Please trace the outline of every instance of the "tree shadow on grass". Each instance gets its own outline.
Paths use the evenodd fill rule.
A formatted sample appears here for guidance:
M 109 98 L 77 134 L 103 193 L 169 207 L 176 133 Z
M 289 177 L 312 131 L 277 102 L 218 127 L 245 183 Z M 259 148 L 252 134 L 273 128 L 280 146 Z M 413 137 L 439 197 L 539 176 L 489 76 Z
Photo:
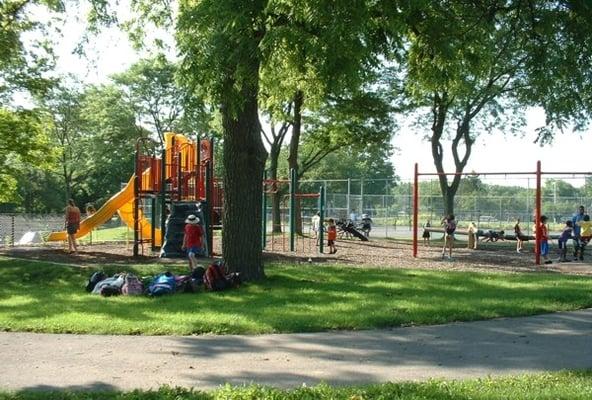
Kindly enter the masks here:
M 562 277 L 559 285 L 551 275 L 538 275 L 536 281 L 531 274 L 498 275 L 402 270 L 388 271 L 373 269 L 294 267 L 276 266 L 270 268 L 267 280 L 224 292 L 203 292 L 192 294 L 179 294 L 159 298 L 127 297 L 106 298 L 84 293 L 83 288 L 89 272 L 66 266 L 29 265 L 25 262 L 0 261 L 0 277 L 4 283 L 0 288 L 0 316 L 5 315 L 4 330 L 23 329 L 34 331 L 61 332 L 147 334 L 255 333 L 270 332 L 309 332 L 344 329 L 370 329 L 405 325 L 434 324 L 452 321 L 466 321 L 503 316 L 527 315 L 592 305 L 591 283 L 584 278 Z M 135 266 L 129 271 L 140 275 L 144 272 L 157 273 L 159 266 Z M 111 272 L 118 272 L 118 266 L 113 266 Z

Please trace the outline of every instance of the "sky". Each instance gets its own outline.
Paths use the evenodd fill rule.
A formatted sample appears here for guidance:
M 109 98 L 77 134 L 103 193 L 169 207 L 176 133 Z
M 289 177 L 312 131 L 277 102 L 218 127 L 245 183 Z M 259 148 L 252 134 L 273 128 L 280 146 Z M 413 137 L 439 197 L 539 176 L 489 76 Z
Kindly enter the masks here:
M 532 109 L 527 112 L 527 125 L 519 137 L 497 135 L 483 135 L 477 139 L 465 171 L 489 172 L 535 171 L 537 160 L 541 161 L 543 171 L 580 172 L 592 170 L 587 163 L 592 149 L 592 131 L 581 133 L 559 133 L 553 143 L 542 147 L 534 143 L 536 136 L 536 128 L 544 125 L 544 115 L 541 110 Z M 56 49 L 58 60 L 58 72 L 74 74 L 83 82 L 96 84 L 108 81 L 108 75 L 124 71 L 141 57 L 133 48 L 125 36 L 115 28 L 106 29 L 92 40 L 86 59 L 73 54 L 73 49 L 82 37 L 85 27 L 75 18 L 68 18 L 63 30 L 64 35 Z M 429 142 L 423 140 L 421 136 L 404 127 L 393 137 L 392 144 L 399 149 L 392 158 L 396 173 L 404 181 L 413 179 L 414 163 L 418 162 L 420 172 L 435 172 Z M 496 183 L 527 186 L 534 184 L 525 180 L 503 176 L 496 179 Z M 453 171 L 449 142 L 445 146 L 445 166 L 448 171 Z M 579 186 L 584 182 L 580 179 L 571 179 L 570 183 Z
M 544 114 L 542 110 L 532 109 L 527 112 L 527 126 L 523 129 L 522 136 L 485 135 L 478 137 L 466 168 L 464 172 L 528 172 L 536 170 L 536 164 L 540 159 L 542 171 L 553 172 L 581 172 L 592 171 L 591 167 L 588 163 L 592 149 L 592 132 L 589 130 L 583 133 L 574 133 L 570 132 L 558 133 L 553 143 L 543 146 L 533 143 L 536 139 L 536 128 L 544 125 Z M 413 179 L 414 164 L 418 163 L 419 172 L 435 172 L 431 151 L 430 143 L 422 140 L 421 136 L 405 132 L 393 138 L 392 144 L 400 149 L 392 158 L 397 173 L 404 181 Z M 450 148 L 450 141 L 445 144 L 445 159 L 449 162 L 444 164 L 447 172 L 453 172 L 454 168 Z M 502 176 L 496 181 L 507 181 L 511 184 L 524 185 L 524 179 L 512 179 L 507 176 Z M 579 186 L 583 183 L 583 179 L 574 179 L 568 176 L 573 186 Z

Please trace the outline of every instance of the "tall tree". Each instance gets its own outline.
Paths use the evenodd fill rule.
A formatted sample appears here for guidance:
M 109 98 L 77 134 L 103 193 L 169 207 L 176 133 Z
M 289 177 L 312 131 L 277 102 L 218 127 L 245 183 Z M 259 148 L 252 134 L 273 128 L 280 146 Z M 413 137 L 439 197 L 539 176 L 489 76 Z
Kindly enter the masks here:
M 81 191 L 80 187 L 88 175 L 90 169 L 86 167 L 88 143 L 83 131 L 82 95 L 77 88 L 62 85 L 54 87 L 43 102 L 50 129 L 50 136 L 59 154 L 60 166 L 60 173 L 64 187 L 64 202 Z
M 130 67 L 126 72 L 113 76 L 114 82 L 123 87 L 129 98 L 129 103 L 133 104 L 138 116 L 138 123 L 151 128 L 161 144 L 164 143 L 164 133 L 173 131 L 190 133 L 194 131 L 206 132 L 211 117 L 207 115 L 202 104 L 198 103 L 197 98 L 190 95 L 187 90 L 176 83 L 177 65 L 167 60 L 164 55 L 160 54 L 152 58 L 141 60 Z
M 391 161 L 391 157 L 393 153 L 392 146 L 384 143 L 358 143 L 356 144 L 342 148 L 330 154 L 309 169 L 306 174 L 307 179 L 315 180 L 352 178 L 365 180 L 364 187 L 364 192 L 374 194 L 384 194 L 389 192 L 389 188 L 393 185 L 395 179 L 394 168 Z M 302 147 L 304 151 L 308 151 L 309 144 L 305 142 Z
M 179 10 L 177 39 L 183 57 L 182 72 L 187 83 L 201 91 L 201 95 L 209 98 L 219 109 L 222 116 L 224 150 L 223 154 L 225 202 L 223 217 L 224 227 L 222 249 L 230 271 L 240 271 L 247 280 L 263 278 L 264 274 L 261 249 L 260 229 L 261 207 L 261 186 L 264 165 L 267 154 L 261 139 L 261 128 L 258 115 L 259 71 L 261 63 L 260 44 L 266 32 L 264 20 L 265 1 L 244 2 L 240 1 L 203 1 L 199 2 L 181 1 Z
M 51 135 L 60 158 L 60 173 L 64 187 L 65 198 L 75 197 L 81 202 L 90 202 L 98 204 L 105 200 L 120 189 L 121 182 L 126 180 L 133 172 L 133 165 L 135 142 L 140 137 L 146 137 L 148 133 L 135 125 L 135 117 L 133 107 L 126 101 L 124 93 L 113 85 L 89 86 L 82 93 L 78 88 L 62 86 L 52 90 L 52 95 L 45 102 L 45 107 L 51 129 Z
M 50 45 L 46 39 L 49 24 L 42 24 L 38 16 L 42 14 L 41 9 L 53 19 L 55 13 L 64 11 L 64 6 L 62 0 L 5 0 L 0 3 L 0 57 L 0 98 L 4 100 L 15 91 L 28 91 L 34 94 L 44 93 L 52 82 L 43 75 L 53 67 L 53 57 Z M 34 31 L 37 35 L 29 35 L 29 39 L 25 40 L 23 35 Z M 30 12 L 33 7 L 38 7 L 37 13 Z M 37 36 L 41 39 L 31 39 Z
M 61 212 L 64 208 L 64 202 L 63 183 L 58 173 L 59 167 L 56 159 L 50 159 L 48 163 L 38 163 L 22 162 L 17 164 L 18 169 L 15 171 L 14 176 L 17 182 L 17 197 L 14 203 L 14 210 L 29 213 L 42 213 Z
M 85 176 L 84 186 L 89 202 L 99 205 L 121 189 L 121 184 L 127 181 L 134 171 L 134 158 L 136 143 L 139 138 L 145 139 L 150 136 L 148 131 L 135 124 L 134 105 L 129 103 L 123 91 L 114 85 L 102 85 L 85 88 L 81 105 L 82 124 L 80 128 L 84 134 L 86 147 L 85 155 L 86 161 L 79 172 L 80 176 Z
M 267 167 L 268 174 L 267 179 L 271 181 L 278 181 L 279 158 L 285 139 L 291 125 L 290 119 L 288 116 L 292 106 L 288 106 L 288 113 L 282 113 L 284 116 L 280 125 L 276 127 L 276 120 L 273 114 L 270 120 L 271 124 L 268 132 L 262 129 L 262 134 L 269 147 L 269 153 Z M 271 195 L 272 209 L 272 231 L 275 233 L 281 233 L 281 216 L 280 211 L 282 194 L 284 193 L 282 185 L 276 182 L 266 186 Z
M 376 56 L 377 49 L 384 45 L 384 30 L 399 26 L 393 21 L 381 17 L 385 13 L 396 14 L 395 6 L 388 2 L 377 2 L 371 5 L 360 2 L 341 5 L 335 8 L 332 2 L 318 2 L 312 6 L 309 2 L 296 2 L 289 6 L 285 5 L 272 13 L 270 20 L 276 28 L 266 38 L 266 45 L 273 50 L 262 69 L 263 110 L 272 110 L 269 114 L 282 117 L 285 124 L 290 124 L 291 130 L 289 137 L 288 168 L 297 170 L 297 181 L 309 167 L 302 164 L 303 160 L 300 154 L 300 148 L 303 138 L 307 135 L 309 114 L 315 114 L 319 118 L 323 118 L 322 113 L 354 99 L 347 98 L 357 91 L 363 92 L 362 86 L 370 87 L 376 83 L 377 67 L 380 63 Z M 275 158 L 280 154 L 276 149 L 283 144 L 276 141 L 270 152 L 270 175 L 277 176 L 277 172 L 273 168 L 279 164 Z M 348 139 L 343 139 L 339 145 L 326 146 L 320 153 L 327 154 L 349 144 Z M 275 227 L 279 227 L 279 201 L 276 196 L 273 202 Z M 343 137 L 352 136 L 351 142 L 356 141 L 354 132 Z M 315 8 L 314 19 L 310 17 L 311 7 Z M 365 109 L 355 116 L 360 121 Z M 328 115 L 328 119 L 335 124 L 334 115 Z M 276 136 L 283 140 L 284 136 Z
M 426 3 L 409 16 L 408 91 L 420 107 L 428 110 L 431 129 L 429 136 L 435 168 L 440 173 L 444 173 L 444 139 L 450 139 L 455 176 L 439 175 L 439 181 L 446 213 L 453 213 L 454 197 L 459 187 L 462 173 L 470 157 L 477 135 L 483 132 L 494 132 L 496 128 L 507 133 L 514 132 L 523 125 L 524 98 L 529 98 L 531 105 L 557 104 L 552 94 L 536 89 L 553 77 L 552 68 L 560 60 L 540 53 L 545 44 L 557 39 L 556 32 L 543 31 L 538 21 L 553 9 L 553 20 L 558 21 L 571 11 L 562 2 L 542 1 L 509 3 L 504 1 L 481 3 L 459 1 Z M 569 118 L 575 115 L 565 107 L 561 116 Z M 579 76 L 585 75 L 585 71 L 572 69 Z M 544 71 L 537 64 L 546 66 Z M 553 44 L 562 48 L 564 44 Z
M 390 148 L 390 141 L 395 131 L 394 108 L 391 104 L 391 100 L 382 89 L 377 89 L 374 82 L 375 89 L 373 90 L 367 87 L 360 90 L 347 91 L 340 96 L 329 99 L 315 111 L 308 114 L 304 119 L 306 134 L 303 141 L 307 144 L 305 151 L 300 154 L 300 166 L 299 175 L 303 175 L 330 154 L 345 148 L 352 150 L 359 149 L 363 153 L 370 145 L 382 145 L 385 150 Z
M 377 29 L 371 29 L 384 21 L 375 2 L 371 5 L 362 2 L 346 3 L 307 0 L 302 2 L 282 1 L 221 2 L 207 1 L 194 2 L 180 1 L 177 38 L 184 59 L 181 69 L 187 81 L 220 108 L 223 123 L 225 200 L 223 250 L 230 269 L 242 271 L 247 279 L 263 277 L 260 236 L 260 213 L 261 191 L 252 188 L 260 188 L 266 154 L 260 135 L 258 105 L 261 73 L 268 70 L 285 82 L 293 82 L 289 97 L 296 96 L 309 75 L 326 77 L 324 84 L 337 88 L 360 74 L 370 61 L 377 61 L 368 50 Z M 380 2 L 381 6 L 397 9 L 391 2 Z M 312 69 L 318 70 L 319 74 L 309 73 Z
M 16 198 L 17 182 L 16 176 L 17 170 L 22 163 L 32 163 L 41 164 L 46 161 L 49 156 L 49 143 L 47 135 L 44 129 L 44 122 L 39 112 L 24 110 L 11 111 L 0 108 L 0 202 L 14 202 Z

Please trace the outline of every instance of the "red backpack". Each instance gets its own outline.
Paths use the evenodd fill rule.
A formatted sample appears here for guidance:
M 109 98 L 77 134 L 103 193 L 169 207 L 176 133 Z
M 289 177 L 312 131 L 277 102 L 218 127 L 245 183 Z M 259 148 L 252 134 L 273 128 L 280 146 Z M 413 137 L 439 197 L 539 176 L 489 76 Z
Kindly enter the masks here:
M 215 262 L 208 267 L 204 275 L 204 279 L 203 279 L 206 290 L 216 291 L 220 291 L 225 289 L 229 286 L 225 276 L 225 268 L 223 262 Z

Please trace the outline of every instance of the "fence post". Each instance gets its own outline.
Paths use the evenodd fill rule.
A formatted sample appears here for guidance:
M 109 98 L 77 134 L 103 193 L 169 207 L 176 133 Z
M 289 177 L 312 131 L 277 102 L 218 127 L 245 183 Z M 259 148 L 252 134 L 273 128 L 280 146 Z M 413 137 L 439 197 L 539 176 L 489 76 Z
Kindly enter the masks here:
M 266 249 L 266 239 L 267 217 L 267 205 L 266 186 L 265 182 L 262 186 L 262 223 L 262 231 L 261 235 L 262 245 L 262 249 Z M 264 183 L 268 177 L 268 172 L 266 169 L 264 172 Z
M 364 180 L 365 179 L 361 178 L 360 183 L 360 209 L 359 207 L 360 217 L 364 212 Z
M 14 215 L 11 215 L 11 229 L 10 242 L 10 246 L 13 247 L 14 247 L 15 231 L 15 219 Z
M 536 265 L 540 265 L 541 261 L 540 246 L 541 240 L 540 233 L 541 233 L 539 228 L 541 215 L 541 160 L 537 161 L 536 176 L 536 182 L 535 205 L 535 261 Z
M 417 259 L 418 245 L 417 241 L 418 227 L 418 163 L 415 163 L 414 170 L 413 196 L 413 257 Z
M 290 229 L 289 237 L 290 243 L 290 251 L 293 252 L 295 251 L 295 242 L 296 220 L 296 186 L 296 170 L 291 168 L 290 173 L 290 194 L 289 203 L 290 211 L 289 209 Z
M 348 178 L 347 181 L 347 189 L 346 208 L 347 208 L 346 213 L 346 219 L 347 219 L 351 211 L 350 197 L 351 193 L 351 178 Z
M 323 242 L 324 236 L 324 232 L 325 208 L 325 187 L 321 186 L 319 190 L 319 202 L 318 206 L 320 215 L 320 220 L 318 232 L 317 232 L 319 244 L 319 252 L 322 254 L 324 250 L 324 246 Z

